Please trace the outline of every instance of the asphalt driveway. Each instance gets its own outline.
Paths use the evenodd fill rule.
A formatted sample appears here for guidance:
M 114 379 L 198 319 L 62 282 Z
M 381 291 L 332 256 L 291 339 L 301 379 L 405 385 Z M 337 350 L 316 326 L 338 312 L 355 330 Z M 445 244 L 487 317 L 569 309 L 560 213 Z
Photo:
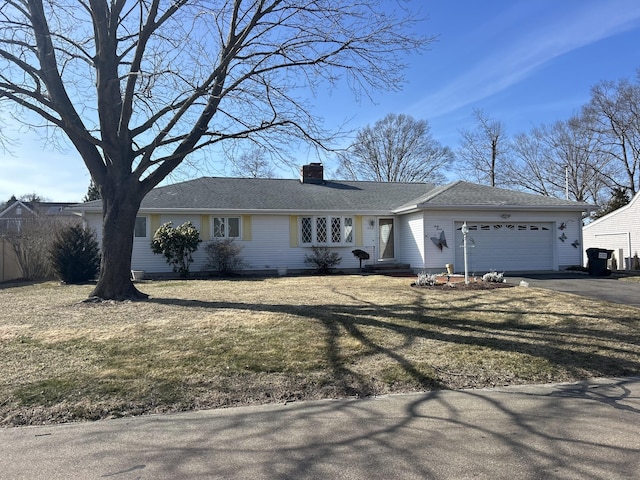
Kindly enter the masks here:
M 615 303 L 633 306 L 640 308 L 640 282 L 625 281 L 623 275 L 616 274 L 605 277 L 590 276 L 584 273 L 576 272 L 553 272 L 549 273 L 542 273 L 520 274 L 512 276 L 505 274 L 508 283 L 517 285 L 523 280 L 528 282 L 529 286 L 564 292 Z

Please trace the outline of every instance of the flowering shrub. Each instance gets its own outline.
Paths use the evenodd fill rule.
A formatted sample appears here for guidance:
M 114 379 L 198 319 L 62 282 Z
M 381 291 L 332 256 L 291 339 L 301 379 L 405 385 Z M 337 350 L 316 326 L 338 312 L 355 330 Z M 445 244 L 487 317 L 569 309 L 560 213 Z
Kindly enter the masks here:
M 487 272 L 484 276 L 483 274 L 482 280 L 485 282 L 492 282 L 501 283 L 505 282 L 504 276 L 504 272 L 500 273 L 496 272 L 497 271 Z

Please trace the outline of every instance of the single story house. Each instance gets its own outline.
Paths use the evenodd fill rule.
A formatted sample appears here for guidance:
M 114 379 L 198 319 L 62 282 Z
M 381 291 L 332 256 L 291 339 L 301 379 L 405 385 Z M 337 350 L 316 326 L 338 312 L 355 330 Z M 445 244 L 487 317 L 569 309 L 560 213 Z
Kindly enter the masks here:
M 424 183 L 394 183 L 324 180 L 323 165 L 312 163 L 301 168 L 301 179 L 219 178 L 206 177 L 156 188 L 143 199 L 135 229 L 132 269 L 155 273 L 171 271 L 163 257 L 152 253 L 150 243 L 154 232 L 161 224 L 171 221 L 175 227 L 189 220 L 199 230 L 203 242 L 231 238 L 243 247 L 242 256 L 248 271 L 270 272 L 285 266 L 289 271 L 312 268 L 303 261 L 313 246 L 328 246 L 342 257 L 341 270 L 358 269 L 360 260 L 352 252 L 357 249 L 368 252 L 369 258 L 363 265 L 377 263 L 402 263 L 417 271 L 443 272 L 452 263 L 456 272 L 464 272 L 462 223 L 467 222 L 468 266 L 470 273 L 483 274 L 490 270 L 509 271 L 557 270 L 582 263 L 582 215 L 593 208 L 588 204 L 506 190 L 459 181 L 440 186 Z M 101 202 L 93 201 L 75 207 L 83 216 L 87 225 L 101 235 Z M 202 269 L 206 262 L 202 247 L 194 255 L 192 273 Z
M 584 226 L 583 233 L 585 248 L 600 248 L 614 251 L 612 257 L 616 259 L 617 268 L 622 270 L 631 268 L 632 258 L 636 255 L 640 255 L 640 193 L 634 196 L 628 204 Z

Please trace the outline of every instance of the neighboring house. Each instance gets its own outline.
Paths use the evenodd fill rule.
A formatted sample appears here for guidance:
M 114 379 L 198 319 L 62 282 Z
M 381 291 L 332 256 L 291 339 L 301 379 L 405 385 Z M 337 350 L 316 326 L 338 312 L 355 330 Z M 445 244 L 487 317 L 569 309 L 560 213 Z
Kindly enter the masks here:
M 9 240 L 19 234 L 21 238 L 36 235 L 40 232 L 46 235 L 51 235 L 53 225 L 48 221 L 65 224 L 81 221 L 79 216 L 68 209 L 74 203 L 34 202 L 21 201 L 12 198 L 0 213 L 0 282 L 7 281 L 22 277 L 22 270 Z M 43 223 L 37 222 L 44 219 Z
M 583 233 L 585 248 L 599 248 L 613 250 L 618 269 L 631 269 L 631 258 L 636 254 L 640 255 L 640 193 L 634 196 L 628 204 L 584 226 Z M 586 253 L 584 262 L 586 263 Z
M 171 270 L 162 257 L 151 253 L 150 244 L 154 231 L 162 224 L 171 221 L 176 226 L 190 220 L 200 232 L 204 243 L 216 239 L 232 238 L 243 247 L 242 256 L 250 271 L 273 271 L 283 266 L 290 270 L 309 269 L 303 260 L 314 245 L 328 246 L 342 257 L 339 269 L 357 269 L 360 260 L 351 253 L 356 249 L 366 250 L 371 258 L 364 263 L 405 263 L 415 271 L 444 272 L 446 264 L 454 264 L 457 272 L 464 271 L 461 227 L 466 220 L 468 227 L 468 271 L 480 274 L 493 269 L 503 271 L 557 270 L 582 263 L 582 215 L 593 208 L 587 204 L 488 187 L 460 181 L 442 186 L 420 183 L 394 183 L 324 180 L 322 164 L 311 164 L 303 166 L 301 179 L 201 178 L 155 189 L 143 199 L 135 229 L 132 269 L 150 272 L 166 272 Z M 88 225 L 101 237 L 101 201 L 95 201 L 76 206 Z M 193 272 L 202 269 L 206 260 L 202 246 L 194 256 Z
M 30 202 L 18 200 L 12 198 L 8 203 L 4 210 L 0 211 L 0 235 L 5 234 L 9 231 L 20 231 L 24 226 L 28 222 L 38 218 L 47 218 L 61 220 L 71 222 L 78 221 L 78 215 L 68 209 L 75 203 L 45 202 Z

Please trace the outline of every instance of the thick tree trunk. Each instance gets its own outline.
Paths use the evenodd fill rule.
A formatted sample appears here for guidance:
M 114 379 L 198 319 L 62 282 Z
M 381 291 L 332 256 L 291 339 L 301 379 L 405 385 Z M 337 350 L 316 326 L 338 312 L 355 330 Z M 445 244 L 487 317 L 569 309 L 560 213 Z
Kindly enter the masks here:
M 134 285 L 131 279 L 131 260 L 133 245 L 133 235 L 136 216 L 142 199 L 137 184 L 135 187 L 121 188 L 114 192 L 103 192 L 103 222 L 101 267 L 98 282 L 90 296 L 112 300 L 143 299 L 149 296 L 140 292 Z

